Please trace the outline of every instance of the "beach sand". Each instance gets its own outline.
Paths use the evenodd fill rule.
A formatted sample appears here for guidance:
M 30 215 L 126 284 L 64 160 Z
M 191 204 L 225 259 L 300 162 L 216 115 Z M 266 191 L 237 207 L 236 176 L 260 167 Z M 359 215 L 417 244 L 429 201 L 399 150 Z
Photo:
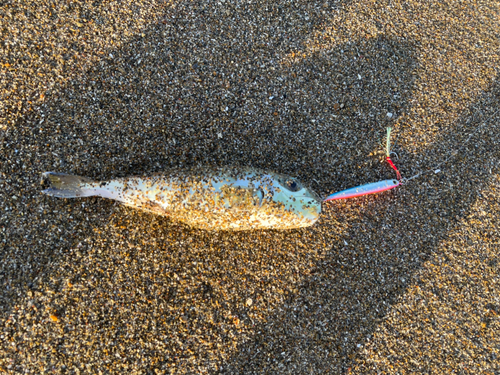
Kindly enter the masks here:
M 0 81 L 0 374 L 68 374 L 500 374 L 500 112 L 500 3 L 496 1 L 198 1 L 22 1 L 4 1 L 1 6 Z M 74 200 L 55 199 L 41 194 L 40 177 L 44 171 L 67 172 L 101 180 L 199 165 L 244 165 L 289 174 L 311 185 L 320 195 L 396 176 L 383 157 L 387 126 L 393 127 L 394 161 L 406 179 L 421 174 L 396 189 L 375 195 L 324 204 L 321 220 L 313 227 L 291 231 L 206 232 L 97 198 Z

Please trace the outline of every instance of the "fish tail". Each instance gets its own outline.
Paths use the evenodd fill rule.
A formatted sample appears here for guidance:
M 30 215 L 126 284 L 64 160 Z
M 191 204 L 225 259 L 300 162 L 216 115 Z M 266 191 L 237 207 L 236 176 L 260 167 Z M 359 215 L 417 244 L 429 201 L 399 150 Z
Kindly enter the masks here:
M 66 198 L 87 197 L 97 195 L 95 190 L 88 185 L 95 182 L 87 178 L 74 175 L 52 172 L 46 172 L 42 174 L 42 184 L 47 183 L 50 187 L 47 189 L 42 191 L 42 193 L 59 198 Z

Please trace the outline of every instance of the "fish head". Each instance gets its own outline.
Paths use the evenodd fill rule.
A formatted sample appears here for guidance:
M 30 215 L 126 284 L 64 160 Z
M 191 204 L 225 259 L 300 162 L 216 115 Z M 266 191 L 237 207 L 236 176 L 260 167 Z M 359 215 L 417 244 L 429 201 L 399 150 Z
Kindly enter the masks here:
M 263 187 L 266 193 L 267 198 L 280 206 L 284 210 L 295 215 L 309 225 L 313 223 L 318 219 L 321 212 L 321 198 L 312 190 L 295 178 L 289 176 L 278 174 L 272 174 L 267 184 Z
M 312 190 L 296 179 L 289 176 L 272 172 L 251 168 L 235 169 L 231 168 L 221 170 L 211 174 L 207 188 L 215 197 L 214 202 L 214 210 L 227 213 L 229 225 L 232 229 L 244 227 L 248 229 L 256 228 L 261 229 L 269 228 L 282 229 L 290 229 L 310 226 L 317 221 L 321 212 L 322 199 Z

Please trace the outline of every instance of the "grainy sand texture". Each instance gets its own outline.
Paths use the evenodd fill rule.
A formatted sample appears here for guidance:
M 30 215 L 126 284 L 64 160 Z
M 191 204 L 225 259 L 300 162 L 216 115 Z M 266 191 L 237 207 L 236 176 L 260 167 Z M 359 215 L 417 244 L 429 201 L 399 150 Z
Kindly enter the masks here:
M 500 3 L 494 0 L 386 1 L 295 1 L 273 0 L 197 1 L 5 0 L 0 7 L 0 374 L 500 374 Z M 45 171 L 67 172 L 101 180 L 134 175 L 150 175 L 169 168 L 234 165 L 249 166 L 296 176 L 324 196 L 345 188 L 396 177 L 384 158 L 384 139 L 388 125 L 393 127 L 394 159 L 404 178 L 420 175 L 396 189 L 376 195 L 323 204 L 322 218 L 313 227 L 287 231 L 217 232 L 195 230 L 159 216 L 130 209 L 101 198 L 58 199 L 41 195 L 40 176 Z

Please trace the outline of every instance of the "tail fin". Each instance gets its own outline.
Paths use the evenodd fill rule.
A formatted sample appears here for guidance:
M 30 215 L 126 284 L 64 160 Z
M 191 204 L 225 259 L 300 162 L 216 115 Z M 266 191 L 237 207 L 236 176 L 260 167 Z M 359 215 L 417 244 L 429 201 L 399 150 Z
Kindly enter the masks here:
M 86 197 L 96 195 L 95 189 L 94 189 L 87 185 L 94 182 L 90 179 L 78 176 L 61 173 L 49 172 L 42 173 L 42 184 L 48 183 L 50 187 L 42 192 L 48 195 L 61 198 L 67 198 Z

